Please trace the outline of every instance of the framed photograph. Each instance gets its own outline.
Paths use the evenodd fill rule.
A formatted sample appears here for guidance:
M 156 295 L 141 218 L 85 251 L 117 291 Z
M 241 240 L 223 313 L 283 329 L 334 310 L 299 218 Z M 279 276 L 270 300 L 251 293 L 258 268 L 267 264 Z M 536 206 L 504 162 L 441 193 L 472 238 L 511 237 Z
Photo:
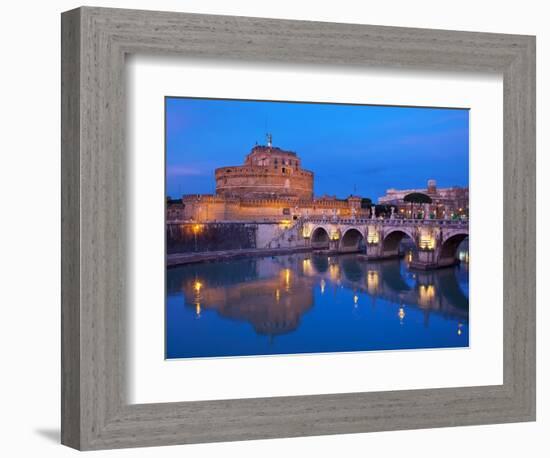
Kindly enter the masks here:
M 62 14 L 62 443 L 81 450 L 238 440 L 526 421 L 535 420 L 535 38 L 526 36 L 82 7 Z
M 469 213 L 469 109 L 460 109 L 169 97 L 165 98 L 167 219 L 166 226 L 166 359 L 463 347 L 469 347 L 468 217 Z M 272 133 L 260 136 L 265 121 L 296 149 L 282 149 Z M 432 176 L 455 186 L 440 187 Z M 420 181 L 426 182 L 425 188 L 413 188 Z M 261 140 L 246 140 L 256 132 Z

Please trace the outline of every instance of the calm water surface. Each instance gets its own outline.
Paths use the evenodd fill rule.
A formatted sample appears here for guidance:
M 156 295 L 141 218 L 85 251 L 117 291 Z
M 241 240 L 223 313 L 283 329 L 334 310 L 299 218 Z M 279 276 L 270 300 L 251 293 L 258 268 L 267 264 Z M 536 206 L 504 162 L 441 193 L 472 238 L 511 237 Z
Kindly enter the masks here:
M 468 347 L 468 264 L 464 261 L 458 267 L 426 272 L 409 271 L 406 257 L 402 260 L 367 262 L 359 260 L 357 255 L 325 256 L 308 253 L 187 265 L 167 270 L 166 339 L 166 358 L 207 357 L 431 348 Z

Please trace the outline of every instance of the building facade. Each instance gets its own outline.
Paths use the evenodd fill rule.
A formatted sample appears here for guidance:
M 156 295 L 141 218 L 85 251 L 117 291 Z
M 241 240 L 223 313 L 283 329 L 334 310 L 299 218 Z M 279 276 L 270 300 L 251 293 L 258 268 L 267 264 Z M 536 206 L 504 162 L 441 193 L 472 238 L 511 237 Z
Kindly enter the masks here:
M 404 217 L 423 217 L 426 211 L 429 217 L 436 218 L 447 219 L 468 217 L 469 211 L 469 187 L 460 187 L 438 188 L 435 180 L 432 179 L 427 181 L 427 187 L 420 189 L 405 189 L 399 190 L 392 188 L 387 190 L 385 195 L 378 199 L 379 204 L 387 205 L 395 207 L 397 215 Z M 416 204 L 405 201 L 406 196 L 413 193 L 427 195 L 432 202 L 428 204 Z

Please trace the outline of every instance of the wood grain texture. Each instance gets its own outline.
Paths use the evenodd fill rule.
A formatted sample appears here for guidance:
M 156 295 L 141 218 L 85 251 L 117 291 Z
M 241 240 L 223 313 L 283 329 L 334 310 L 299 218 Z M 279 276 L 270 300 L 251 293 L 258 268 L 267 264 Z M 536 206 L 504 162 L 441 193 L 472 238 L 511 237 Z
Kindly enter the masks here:
M 78 449 L 95 449 L 360 432 L 534 420 L 535 416 L 535 38 L 526 36 L 189 14 L 85 7 L 62 14 L 62 164 L 63 174 L 62 217 L 62 379 L 62 443 Z M 302 65 L 375 66 L 461 71 L 498 72 L 504 74 L 504 385 L 492 386 L 177 403 L 129 405 L 126 399 L 125 343 L 127 302 L 126 195 L 125 100 L 124 57 L 131 52 Z
M 79 279 L 80 259 L 79 247 L 80 235 L 80 214 L 79 210 L 80 180 L 79 154 L 80 148 L 80 59 L 80 15 L 76 10 L 65 14 L 62 22 L 61 39 L 61 83 L 62 95 L 61 106 L 62 120 L 61 143 L 61 177 L 62 239 L 61 248 L 62 264 L 61 277 L 62 287 L 61 298 L 62 302 L 61 351 L 62 368 L 61 381 L 61 408 L 62 412 L 61 435 L 63 443 L 76 448 L 80 446 L 80 338 L 79 326 L 80 320 L 80 283 Z

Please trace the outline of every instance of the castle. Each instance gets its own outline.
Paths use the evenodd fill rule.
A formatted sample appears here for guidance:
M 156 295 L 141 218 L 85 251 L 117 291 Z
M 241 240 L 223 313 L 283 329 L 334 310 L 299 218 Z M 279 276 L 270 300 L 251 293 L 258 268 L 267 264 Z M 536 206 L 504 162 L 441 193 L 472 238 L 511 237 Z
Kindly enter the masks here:
M 367 216 L 369 209 L 361 209 L 361 197 L 351 196 L 346 199 L 338 199 L 333 196 L 314 197 L 314 173 L 302 168 L 300 159 L 295 152 L 281 149 L 272 145 L 272 137 L 268 133 L 266 145 L 255 145 L 246 157 L 243 165 L 219 167 L 215 171 L 216 194 L 204 194 L 184 195 L 180 203 L 172 203 L 167 210 L 167 221 L 190 221 L 197 222 L 220 221 L 276 221 L 297 219 L 301 217 L 336 217 Z

